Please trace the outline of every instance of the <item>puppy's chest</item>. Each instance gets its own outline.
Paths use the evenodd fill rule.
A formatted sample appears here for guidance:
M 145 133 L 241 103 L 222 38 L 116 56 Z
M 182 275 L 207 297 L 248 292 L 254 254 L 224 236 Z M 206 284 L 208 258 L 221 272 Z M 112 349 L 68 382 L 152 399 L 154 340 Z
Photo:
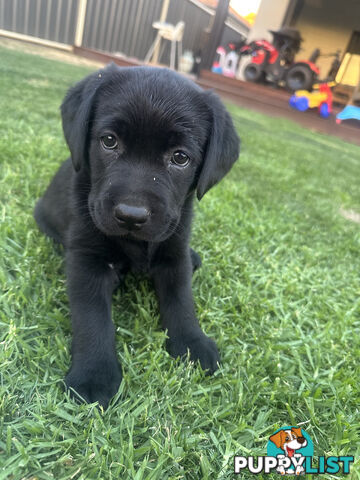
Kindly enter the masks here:
M 151 256 L 151 249 L 148 242 L 134 242 L 123 240 L 116 242 L 115 248 L 113 248 L 113 254 L 111 257 L 111 263 L 118 272 L 125 274 L 129 271 L 136 273 L 148 273 Z

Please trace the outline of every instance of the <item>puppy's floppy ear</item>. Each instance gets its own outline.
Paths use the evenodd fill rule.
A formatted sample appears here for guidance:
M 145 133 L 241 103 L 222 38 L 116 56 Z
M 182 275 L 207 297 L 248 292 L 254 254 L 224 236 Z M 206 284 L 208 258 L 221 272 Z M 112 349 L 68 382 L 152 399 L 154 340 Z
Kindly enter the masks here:
M 211 126 L 204 160 L 197 184 L 197 196 L 199 201 L 207 191 L 224 177 L 229 171 L 239 155 L 240 149 L 240 140 L 236 132 L 231 118 L 217 95 L 211 92 L 203 92 L 206 97 L 206 102 L 210 110 L 211 118 Z
M 76 171 L 79 171 L 81 167 L 88 159 L 88 149 L 89 133 L 91 122 L 95 97 L 100 85 L 103 83 L 107 73 L 116 69 L 115 64 L 111 65 L 88 76 L 71 88 L 68 92 L 61 106 L 63 129 L 65 138 L 70 150 L 73 164 Z

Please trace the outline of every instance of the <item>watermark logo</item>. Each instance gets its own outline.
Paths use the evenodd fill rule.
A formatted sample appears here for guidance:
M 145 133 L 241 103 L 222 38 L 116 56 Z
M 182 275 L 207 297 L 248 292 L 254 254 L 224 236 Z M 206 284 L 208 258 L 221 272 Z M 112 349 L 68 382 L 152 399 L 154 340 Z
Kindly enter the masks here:
M 302 428 L 298 426 L 286 426 L 275 431 L 269 438 L 267 445 L 267 456 L 263 456 L 255 457 L 251 456 L 245 457 L 239 456 L 235 456 L 234 461 L 234 473 L 239 474 L 245 469 L 254 474 L 258 474 L 263 473 L 267 474 L 276 472 L 281 475 L 326 474 L 334 474 L 341 473 L 346 475 L 350 473 L 350 466 L 354 461 L 354 456 L 326 457 L 324 456 L 314 457 L 314 445 L 308 433 Z
M 314 452 L 314 448 L 313 443 L 310 437 L 304 430 L 299 427 L 292 427 L 288 426 L 277 430 L 274 434 L 270 436 L 267 446 L 267 456 L 276 458 L 278 461 L 277 472 L 283 475 L 295 474 L 298 475 L 304 473 L 305 470 L 304 465 L 306 456 L 312 459 Z

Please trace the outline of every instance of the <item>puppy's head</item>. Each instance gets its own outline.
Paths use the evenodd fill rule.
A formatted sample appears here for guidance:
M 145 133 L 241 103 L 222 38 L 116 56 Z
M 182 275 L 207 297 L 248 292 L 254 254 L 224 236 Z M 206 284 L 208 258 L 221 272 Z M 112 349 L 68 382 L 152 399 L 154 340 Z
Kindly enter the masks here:
M 229 171 L 239 154 L 239 140 L 229 115 L 216 95 L 202 90 L 192 82 L 169 70 L 146 67 L 118 68 L 114 64 L 84 79 L 69 91 L 61 107 L 64 133 L 76 172 L 84 169 L 89 173 L 91 188 L 87 203 L 95 225 L 108 236 L 129 236 L 138 240 L 161 241 L 170 236 L 178 226 L 185 201 L 196 190 L 199 199 Z

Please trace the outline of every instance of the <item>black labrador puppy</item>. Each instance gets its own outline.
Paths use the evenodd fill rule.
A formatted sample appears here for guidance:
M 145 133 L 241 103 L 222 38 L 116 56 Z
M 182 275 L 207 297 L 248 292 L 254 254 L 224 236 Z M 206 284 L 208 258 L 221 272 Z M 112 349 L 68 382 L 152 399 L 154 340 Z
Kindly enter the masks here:
M 191 285 L 192 273 L 200 264 L 200 258 L 189 246 L 193 200 L 196 193 L 199 199 L 229 171 L 239 154 L 239 140 L 229 115 L 216 95 L 205 91 L 189 80 L 167 69 L 147 67 L 119 68 L 112 64 L 82 80 L 68 91 L 61 108 L 64 134 L 72 156 L 64 162 L 35 208 L 35 218 L 41 230 L 65 247 L 67 277 L 73 329 L 72 364 L 64 382 L 89 402 L 97 401 L 105 407 L 118 389 L 122 375 L 115 348 L 115 332 L 111 317 L 111 300 L 113 290 L 128 270 L 145 272 L 152 278 L 159 299 L 162 327 L 168 331 L 167 349 L 173 357 L 182 357 L 189 351 L 191 360 L 200 362 L 202 368 L 210 373 L 217 369 L 219 354 L 215 343 L 203 333 L 196 318 Z

